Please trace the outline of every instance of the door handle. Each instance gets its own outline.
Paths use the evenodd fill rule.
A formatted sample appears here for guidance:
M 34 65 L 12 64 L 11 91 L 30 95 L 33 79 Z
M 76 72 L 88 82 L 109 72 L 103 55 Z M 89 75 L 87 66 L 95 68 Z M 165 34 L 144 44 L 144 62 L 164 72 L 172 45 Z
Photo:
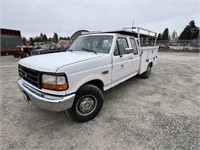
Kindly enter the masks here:
M 103 71 L 102 74 L 104 74 L 104 75 L 109 73 L 109 71 L 107 70 L 105 71 Z

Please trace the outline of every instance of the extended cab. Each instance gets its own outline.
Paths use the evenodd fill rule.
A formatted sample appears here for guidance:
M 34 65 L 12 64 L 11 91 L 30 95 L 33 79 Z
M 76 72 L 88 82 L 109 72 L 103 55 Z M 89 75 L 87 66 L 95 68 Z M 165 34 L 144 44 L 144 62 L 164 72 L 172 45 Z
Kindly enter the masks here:
M 136 75 L 140 75 L 144 78 L 148 78 L 151 72 L 151 68 L 157 64 L 157 57 L 158 47 L 154 46 L 147 46 L 141 47 L 142 43 L 146 45 L 147 44 L 154 45 L 156 40 L 156 33 L 148 31 L 148 33 L 153 33 L 154 35 L 140 33 L 138 27 L 138 32 L 125 30 L 104 32 L 89 33 L 78 37 L 71 46 L 67 52 L 48 54 L 26 58 L 19 61 L 18 67 L 20 79 L 18 81 L 19 88 L 27 102 L 31 101 L 31 102 L 44 109 L 54 111 L 66 111 L 70 118 L 78 122 L 84 122 L 93 119 L 100 111 L 103 105 L 104 98 L 103 97 L 103 92 Z M 150 39 L 154 41 L 152 42 L 146 41 Z

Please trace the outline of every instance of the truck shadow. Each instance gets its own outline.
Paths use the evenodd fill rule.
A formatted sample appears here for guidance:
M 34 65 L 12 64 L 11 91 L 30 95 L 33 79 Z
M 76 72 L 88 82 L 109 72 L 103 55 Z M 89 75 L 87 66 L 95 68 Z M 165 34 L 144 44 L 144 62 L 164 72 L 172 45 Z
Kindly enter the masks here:
M 108 100 L 118 98 L 116 97 L 121 97 L 124 93 L 126 91 L 131 88 L 137 87 L 137 84 L 143 82 L 142 80 L 143 80 L 140 76 L 137 76 L 133 77 L 124 82 L 123 82 L 112 88 L 104 92 L 105 103 Z
M 51 130 L 60 130 L 64 128 L 67 128 L 71 126 L 77 126 L 81 125 L 80 123 L 78 124 L 70 119 L 65 112 L 53 112 L 45 110 L 42 109 L 32 104 L 28 104 L 25 110 L 25 107 L 20 114 L 20 120 L 23 120 L 20 124 L 25 127 L 25 126 L 29 129 L 33 130 L 34 131 L 40 130 L 44 130 L 48 133 L 46 134 L 50 134 Z M 104 107 L 106 107 L 106 104 L 110 101 L 118 99 L 120 99 L 121 95 L 123 97 L 124 92 L 122 91 L 126 91 L 131 88 L 135 88 L 133 86 L 136 88 L 138 82 L 140 82 L 143 80 L 138 76 L 136 76 L 120 84 L 109 90 L 104 92 L 104 96 L 105 100 L 104 103 Z M 95 119 L 91 120 L 93 121 L 89 121 L 89 124 L 92 124 L 97 121 L 98 122 L 100 122 Z M 101 118 L 105 115 L 101 116 L 101 114 L 104 112 L 101 112 L 98 118 Z M 23 112 L 26 111 L 26 114 Z

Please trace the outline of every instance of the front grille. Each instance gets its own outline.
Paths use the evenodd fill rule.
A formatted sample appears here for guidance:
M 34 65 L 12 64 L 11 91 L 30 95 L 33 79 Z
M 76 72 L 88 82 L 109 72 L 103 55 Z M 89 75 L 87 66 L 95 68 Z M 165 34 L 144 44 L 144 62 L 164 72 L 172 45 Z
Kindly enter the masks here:
M 25 67 L 21 65 L 18 66 L 19 76 L 31 84 L 39 88 L 40 88 L 40 72 L 29 68 Z

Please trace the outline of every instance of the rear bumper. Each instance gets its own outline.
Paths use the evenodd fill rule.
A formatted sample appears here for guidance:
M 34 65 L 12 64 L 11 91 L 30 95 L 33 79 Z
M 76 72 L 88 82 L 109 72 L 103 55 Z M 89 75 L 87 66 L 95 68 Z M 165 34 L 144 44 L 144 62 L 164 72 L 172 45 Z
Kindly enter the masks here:
M 24 83 L 22 79 L 19 79 L 18 81 L 18 85 L 20 90 L 24 95 L 24 99 L 28 102 L 30 101 L 39 107 L 47 110 L 54 111 L 63 111 L 68 109 L 72 107 L 75 96 L 75 94 L 73 94 L 66 96 L 54 96 L 42 93 L 36 90 Z

